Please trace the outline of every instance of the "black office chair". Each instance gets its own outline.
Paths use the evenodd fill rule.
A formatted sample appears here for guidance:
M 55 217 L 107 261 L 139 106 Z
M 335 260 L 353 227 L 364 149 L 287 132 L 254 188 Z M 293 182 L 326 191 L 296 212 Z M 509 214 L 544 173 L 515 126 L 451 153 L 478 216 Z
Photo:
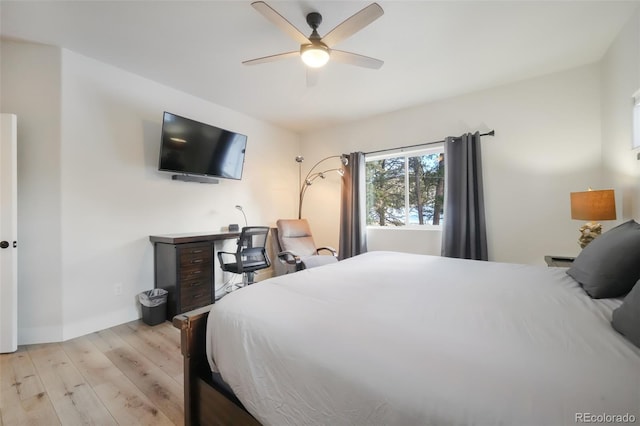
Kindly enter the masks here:
M 269 227 L 263 226 L 248 226 L 242 228 L 241 234 L 237 243 L 237 251 L 234 253 L 220 251 L 217 254 L 221 268 L 225 271 L 243 275 L 243 282 L 248 285 L 254 283 L 255 271 L 270 267 L 271 263 L 265 247 L 269 230 Z

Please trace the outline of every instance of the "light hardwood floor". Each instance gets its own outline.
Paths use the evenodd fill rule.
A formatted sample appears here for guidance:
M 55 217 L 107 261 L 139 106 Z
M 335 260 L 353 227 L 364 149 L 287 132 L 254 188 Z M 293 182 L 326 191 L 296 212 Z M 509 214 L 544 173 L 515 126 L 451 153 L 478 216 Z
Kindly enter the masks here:
M 168 322 L 151 327 L 139 320 L 60 343 L 21 346 L 16 353 L 0 355 L 0 426 L 26 425 L 183 425 L 183 367 L 180 349 L 180 332 Z

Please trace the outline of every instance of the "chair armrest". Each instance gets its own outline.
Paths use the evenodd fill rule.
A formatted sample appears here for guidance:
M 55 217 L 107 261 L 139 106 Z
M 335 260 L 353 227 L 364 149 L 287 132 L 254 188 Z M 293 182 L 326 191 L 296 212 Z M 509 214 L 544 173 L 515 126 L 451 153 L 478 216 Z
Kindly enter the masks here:
M 289 251 L 284 251 L 277 254 L 278 259 L 283 263 L 294 265 L 300 264 L 302 262 L 301 261 L 300 257 L 296 255 Z
M 226 256 L 228 260 L 230 256 L 236 257 L 236 253 L 234 251 L 234 253 L 222 251 L 218 251 L 217 254 L 218 259 L 220 263 L 221 264 L 226 263 L 224 258 Z
M 329 251 L 334 257 L 336 257 L 338 256 L 337 252 L 334 248 L 327 246 L 323 247 L 321 247 L 316 249 L 316 254 L 321 254 L 319 253 L 322 249 L 323 250 Z

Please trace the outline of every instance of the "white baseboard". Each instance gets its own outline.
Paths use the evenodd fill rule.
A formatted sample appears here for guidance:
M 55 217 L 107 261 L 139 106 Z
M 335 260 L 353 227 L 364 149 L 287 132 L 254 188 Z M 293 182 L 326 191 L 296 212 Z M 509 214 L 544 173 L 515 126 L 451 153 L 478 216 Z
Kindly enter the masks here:
M 44 343 L 58 342 L 62 341 L 62 326 L 47 326 L 49 327 L 18 328 L 18 345 L 26 345 Z
M 63 341 L 64 341 L 109 328 L 141 318 L 140 311 L 136 306 L 130 307 L 107 313 L 77 322 L 65 325 L 63 331 Z
M 25 345 L 66 341 L 78 337 L 102 330 L 141 318 L 139 307 L 133 306 L 127 308 L 97 316 L 61 326 L 38 327 L 32 328 L 18 328 L 18 345 Z

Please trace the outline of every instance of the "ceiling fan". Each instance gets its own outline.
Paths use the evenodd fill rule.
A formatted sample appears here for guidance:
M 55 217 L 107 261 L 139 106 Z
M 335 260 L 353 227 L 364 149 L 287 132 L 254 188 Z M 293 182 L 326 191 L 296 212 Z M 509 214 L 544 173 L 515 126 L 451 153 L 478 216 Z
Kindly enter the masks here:
M 322 21 L 321 13 L 311 12 L 306 16 L 306 20 L 312 31 L 311 35 L 307 37 L 285 18 L 263 1 L 256 1 L 251 4 L 257 11 L 300 44 L 299 50 L 272 55 L 241 62 L 246 65 L 255 65 L 293 57 L 300 56 L 303 62 L 310 68 L 319 68 L 325 65 L 330 59 L 343 63 L 373 69 L 378 69 L 383 65 L 383 61 L 373 58 L 349 52 L 333 49 L 334 45 L 356 33 L 383 15 L 384 11 L 377 3 L 373 3 L 358 12 L 338 25 L 323 37 L 318 34 L 317 29 Z

